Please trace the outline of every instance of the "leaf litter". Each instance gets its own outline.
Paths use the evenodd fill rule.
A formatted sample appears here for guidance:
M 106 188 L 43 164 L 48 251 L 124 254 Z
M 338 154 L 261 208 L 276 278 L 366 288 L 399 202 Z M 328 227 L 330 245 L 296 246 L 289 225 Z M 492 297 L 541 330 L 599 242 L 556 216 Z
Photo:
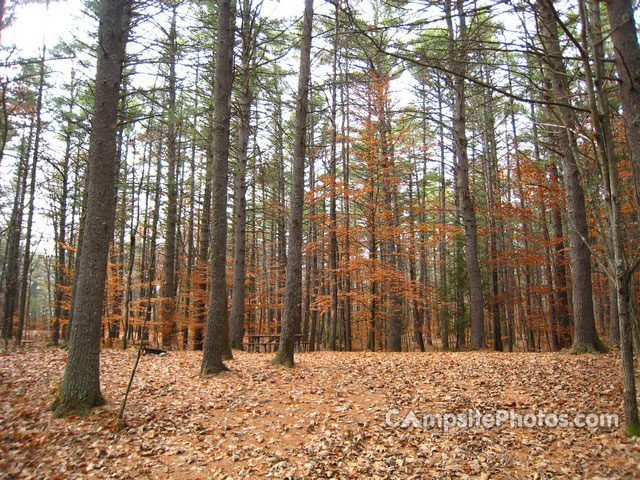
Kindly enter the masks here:
M 104 350 L 101 356 L 101 383 L 108 404 L 93 411 L 89 416 L 54 420 L 48 407 L 62 376 L 66 353 L 52 349 L 31 349 L 0 356 L 0 479 L 59 479 L 80 478 L 111 479 L 157 478 L 186 479 L 322 478 L 419 479 L 427 478 L 462 479 L 640 478 L 640 439 L 624 436 L 619 359 L 614 355 L 586 355 L 471 352 L 449 353 L 350 353 L 316 352 L 296 355 L 296 369 L 277 368 L 268 363 L 272 355 L 234 352 L 235 359 L 227 363 L 231 370 L 206 380 L 199 376 L 200 352 L 173 352 L 169 357 L 142 357 L 127 406 L 124 425 L 117 426 L 116 416 L 135 357 L 135 351 Z M 519 412 L 588 413 L 617 413 L 621 419 L 619 428 L 512 428 L 507 425 L 486 429 L 391 428 L 384 419 L 390 408 L 418 414 L 513 409 Z

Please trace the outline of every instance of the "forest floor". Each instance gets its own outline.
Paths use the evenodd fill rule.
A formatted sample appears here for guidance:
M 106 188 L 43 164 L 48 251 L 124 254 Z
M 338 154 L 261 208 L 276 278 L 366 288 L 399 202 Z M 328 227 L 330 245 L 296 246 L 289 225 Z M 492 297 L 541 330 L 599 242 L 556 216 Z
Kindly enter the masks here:
M 619 361 L 615 355 L 460 353 L 297 353 L 295 369 L 276 368 L 268 363 L 273 354 L 236 353 L 236 359 L 226 362 L 231 370 L 209 379 L 199 378 L 200 353 L 177 352 L 165 357 L 143 356 L 126 410 L 126 427 L 117 429 L 114 422 L 135 357 L 135 351 L 104 350 L 101 359 L 103 393 L 110 402 L 87 417 L 53 419 L 48 407 L 62 374 L 66 355 L 63 350 L 37 349 L 0 355 L 0 478 L 50 479 L 91 478 L 253 479 L 258 478 L 472 478 L 491 479 L 598 478 L 640 478 L 640 439 L 624 436 Z M 462 413 L 474 408 L 486 413 L 505 408 L 519 412 L 590 413 L 612 412 L 621 415 L 619 428 L 530 428 L 514 426 L 459 428 L 390 427 L 385 419 L 391 407 L 390 419 L 396 421 L 412 408 L 420 419 L 423 413 Z

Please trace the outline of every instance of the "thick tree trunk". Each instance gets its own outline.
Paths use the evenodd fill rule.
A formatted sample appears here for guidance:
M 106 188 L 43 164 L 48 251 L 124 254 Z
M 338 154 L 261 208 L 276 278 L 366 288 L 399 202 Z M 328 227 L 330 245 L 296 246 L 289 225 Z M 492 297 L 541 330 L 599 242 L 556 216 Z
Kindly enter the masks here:
M 620 90 L 620 95 L 625 123 L 626 135 L 629 146 L 635 183 L 636 200 L 640 205 L 640 48 L 637 36 L 637 30 L 634 17 L 634 6 L 632 0 L 605 0 L 609 17 L 611 36 L 618 73 Z
M 458 47 L 451 51 L 455 71 L 454 84 L 454 98 L 453 127 L 454 151 L 456 158 L 456 174 L 460 215 L 463 220 L 465 244 L 465 258 L 470 294 L 469 302 L 471 322 L 471 349 L 485 348 L 484 316 L 483 310 L 484 306 L 480 269 L 478 260 L 477 225 L 469 181 L 469 163 L 467 150 L 466 123 L 466 105 L 465 82 L 467 56 L 466 52 L 468 39 L 465 14 L 462 0 L 456 0 L 459 22 Z M 453 28 L 449 26 L 450 41 L 453 41 Z M 448 23 L 452 23 L 449 15 Z
M 83 251 L 77 271 L 77 289 L 74 301 L 74 317 L 70 335 L 68 357 L 61 387 L 53 406 L 56 416 L 63 416 L 72 411 L 85 412 L 105 402 L 100 390 L 99 370 L 100 330 L 108 253 L 115 212 L 116 144 L 116 130 L 120 87 L 131 14 L 131 0 L 102 0 L 100 4 L 95 95 L 92 128 L 90 140 L 87 206 L 83 243 Z
M 238 152 L 236 169 L 234 177 L 234 260 L 232 298 L 230 321 L 231 330 L 230 335 L 231 347 L 242 350 L 243 346 L 246 288 L 245 289 L 246 274 L 246 183 L 247 155 L 250 132 L 250 116 L 253 99 L 251 81 L 252 75 L 251 64 L 254 53 L 252 19 L 249 0 L 243 0 L 242 9 L 242 26 L 241 30 L 242 40 L 242 53 L 240 73 L 239 126 L 237 148 Z
M 611 242 L 613 247 L 614 259 L 610 274 L 615 280 L 615 292 L 619 321 L 619 332 L 622 362 L 625 422 L 629 434 L 640 435 L 640 420 L 638 412 L 632 343 L 633 319 L 631 312 L 631 293 L 630 289 L 633 270 L 628 267 L 624 247 L 625 243 L 621 205 L 618 165 L 615 158 L 609 118 L 609 107 L 601 88 L 602 64 L 598 56 L 596 70 L 598 105 L 601 114 L 593 120 L 602 132 L 597 138 L 601 151 L 602 160 L 605 165 L 604 172 L 608 177 L 609 218 Z M 618 72 L 621 81 L 620 90 L 628 144 L 631 152 L 631 160 L 636 190 L 636 201 L 640 200 L 640 155 L 637 150 L 640 146 L 640 60 L 640 51 L 631 2 L 627 0 L 607 0 L 607 5 Z M 585 23 L 586 12 L 583 5 L 581 12 Z M 595 103 L 592 99 L 592 110 L 596 110 Z M 598 11 L 593 15 L 599 20 Z M 596 4 L 592 10 L 598 9 Z
M 564 132 L 560 137 L 563 153 L 562 157 L 567 196 L 568 217 L 570 225 L 570 253 L 573 282 L 574 341 L 573 350 L 577 353 L 588 351 L 601 351 L 604 347 L 598 337 L 595 324 L 592 294 L 591 259 L 588 243 L 589 235 L 585 206 L 585 200 L 578 165 L 577 143 L 573 129 L 577 123 L 572 110 L 566 106 L 559 106 L 557 115 L 561 122 Z M 538 0 L 535 5 L 538 16 L 538 32 L 545 51 L 544 60 L 549 69 L 549 79 L 551 83 L 551 92 L 555 100 L 569 106 L 571 97 L 567 81 L 567 74 L 560 47 L 556 15 L 552 0 Z
M 226 369 L 222 360 L 224 356 L 228 356 L 228 318 L 226 276 L 227 224 L 227 196 L 230 120 L 231 113 L 230 102 L 232 87 L 233 18 L 234 0 L 219 0 L 218 5 L 218 36 L 216 49 L 215 74 L 213 142 L 212 150 L 214 159 L 212 186 L 213 205 L 209 265 L 209 301 L 201 369 L 201 375 L 214 374 Z
M 274 359 L 274 363 L 290 367 L 294 366 L 294 336 L 299 326 L 301 302 L 302 264 L 302 241 L 304 194 L 304 169 L 306 148 L 308 97 L 310 75 L 313 9 L 313 0 L 305 0 L 305 6 L 301 42 L 300 67 L 296 107 L 292 178 L 289 225 L 289 240 L 285 287 L 284 310 L 278 353 Z

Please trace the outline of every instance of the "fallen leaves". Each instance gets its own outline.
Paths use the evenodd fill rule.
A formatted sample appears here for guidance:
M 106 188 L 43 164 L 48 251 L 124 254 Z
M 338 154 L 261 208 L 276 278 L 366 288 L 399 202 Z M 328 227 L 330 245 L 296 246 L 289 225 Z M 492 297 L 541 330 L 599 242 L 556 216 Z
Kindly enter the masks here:
M 522 411 L 611 412 L 622 415 L 618 360 L 612 355 L 511 354 L 477 353 L 313 353 L 297 355 L 296 369 L 273 368 L 269 363 L 271 355 L 236 353 L 228 371 L 204 381 L 197 374 L 201 355 L 194 352 L 176 352 L 167 357 L 143 357 L 131 393 L 124 426 L 112 428 L 134 358 L 134 352 L 104 351 L 101 360 L 103 392 L 111 402 L 87 417 L 54 420 L 48 408 L 56 382 L 63 376 L 64 354 L 58 350 L 38 349 L 0 357 L 0 478 L 173 478 L 177 479 L 238 478 L 483 478 L 640 478 L 640 441 L 624 437 L 621 429 L 570 429 L 482 428 L 442 430 L 436 429 L 392 429 L 385 425 L 385 412 L 390 408 L 437 413 L 515 408 Z

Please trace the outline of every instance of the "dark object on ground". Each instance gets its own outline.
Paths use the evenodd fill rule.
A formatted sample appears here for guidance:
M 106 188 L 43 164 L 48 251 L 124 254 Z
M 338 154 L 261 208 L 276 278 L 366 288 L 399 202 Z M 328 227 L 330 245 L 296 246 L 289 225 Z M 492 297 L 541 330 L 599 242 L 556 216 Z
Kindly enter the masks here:
M 145 355 L 158 355 L 160 356 L 169 355 L 169 352 L 166 351 L 161 349 L 157 349 L 145 347 L 143 347 L 142 352 Z

